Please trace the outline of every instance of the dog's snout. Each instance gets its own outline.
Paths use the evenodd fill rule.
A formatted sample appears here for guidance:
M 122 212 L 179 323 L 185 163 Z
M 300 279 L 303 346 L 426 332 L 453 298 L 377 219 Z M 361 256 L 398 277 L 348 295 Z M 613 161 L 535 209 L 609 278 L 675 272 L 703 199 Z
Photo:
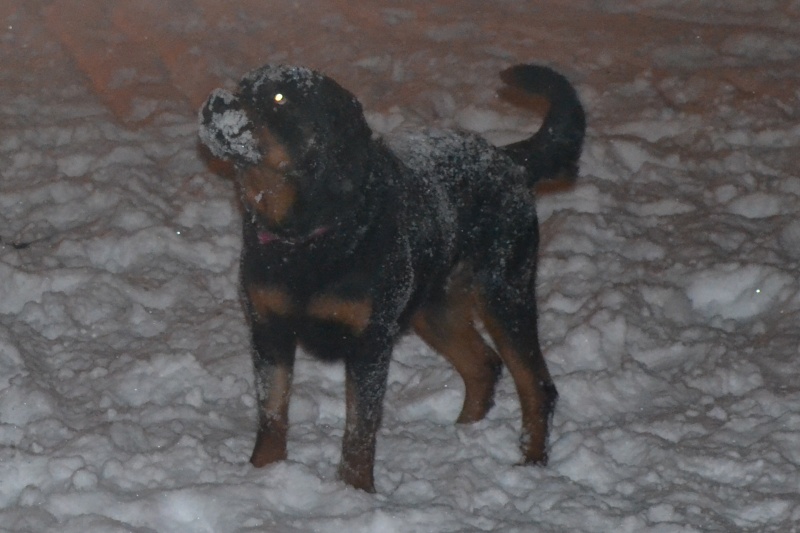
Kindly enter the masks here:
M 258 142 L 253 133 L 254 126 L 249 116 L 236 95 L 224 89 L 215 89 L 208 98 L 200 114 L 200 139 L 211 151 L 216 156 L 243 165 L 257 164 L 261 159 L 261 154 L 258 146 Z

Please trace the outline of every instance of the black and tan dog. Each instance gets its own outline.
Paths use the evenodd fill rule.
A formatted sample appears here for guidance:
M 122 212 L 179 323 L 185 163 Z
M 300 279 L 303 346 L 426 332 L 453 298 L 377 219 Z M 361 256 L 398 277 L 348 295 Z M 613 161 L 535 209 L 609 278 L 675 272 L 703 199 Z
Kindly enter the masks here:
M 213 92 L 200 112 L 200 137 L 214 155 L 234 163 L 244 212 L 241 278 L 251 326 L 259 415 L 258 435 L 250 462 L 258 467 L 286 458 L 287 416 L 295 352 L 298 343 L 321 358 L 344 361 L 346 372 L 346 420 L 339 476 L 352 486 L 372 492 L 375 448 L 392 349 L 400 335 L 410 327 L 453 364 L 465 382 L 466 394 L 458 422 L 480 421 L 490 408 L 501 365 L 507 365 L 521 401 L 524 463 L 546 463 L 548 430 L 557 394 L 539 347 L 535 295 L 538 231 L 532 187 L 537 180 L 576 174 L 585 128 L 585 114 L 568 80 L 546 67 L 521 65 L 505 70 L 500 76 L 511 87 L 546 97 L 551 102 L 540 131 L 528 140 L 498 148 L 473 134 L 428 130 L 383 141 L 370 131 L 357 98 L 329 78 L 303 67 L 265 66 L 243 77 L 236 95 L 220 89 Z M 489 347 L 476 329 L 476 319 L 483 323 L 496 348 Z

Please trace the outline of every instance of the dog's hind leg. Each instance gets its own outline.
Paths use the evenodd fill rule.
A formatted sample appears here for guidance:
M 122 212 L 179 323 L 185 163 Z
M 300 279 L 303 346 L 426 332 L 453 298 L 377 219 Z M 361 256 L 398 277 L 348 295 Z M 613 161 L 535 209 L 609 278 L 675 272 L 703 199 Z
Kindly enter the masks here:
M 470 423 L 483 419 L 493 404 L 494 390 L 502 368 L 501 360 L 495 351 L 488 346 L 475 328 L 473 313 L 475 300 L 471 287 L 461 285 L 452 286 L 446 295 L 430 303 L 414 315 L 412 323 L 415 331 L 422 339 L 451 363 L 461 376 L 465 385 L 465 398 L 457 423 Z
M 535 310 L 535 305 L 524 305 L 495 294 L 486 296 L 480 307 L 482 320 L 498 348 L 500 355 L 513 378 L 519 397 L 522 413 L 522 435 L 524 463 L 544 464 L 547 462 L 547 442 L 550 423 L 558 394 L 548 370 L 539 346 Z
M 483 321 L 514 381 L 520 400 L 522 415 L 522 445 L 525 463 L 542 464 L 547 463 L 547 443 L 550 424 L 558 394 L 541 351 L 538 336 L 535 288 L 536 266 L 536 227 L 527 236 L 517 235 L 516 243 L 505 254 L 495 251 L 493 265 L 478 275 L 479 294 L 477 307 Z

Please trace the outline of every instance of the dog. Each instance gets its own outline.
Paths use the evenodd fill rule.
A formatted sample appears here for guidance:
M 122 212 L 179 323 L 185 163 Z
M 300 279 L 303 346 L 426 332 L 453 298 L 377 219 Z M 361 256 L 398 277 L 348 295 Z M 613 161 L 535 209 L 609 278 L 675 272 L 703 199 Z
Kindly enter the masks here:
M 500 73 L 508 88 L 544 97 L 550 102 L 540 130 L 528 139 L 499 148 L 477 135 L 463 132 L 428 130 L 382 139 L 372 133 L 357 98 L 329 77 L 305 67 L 267 65 L 244 76 L 235 93 L 220 89 L 213 91 L 199 112 L 200 138 L 213 156 L 233 163 L 243 211 L 243 248 L 240 270 L 243 298 L 252 333 L 252 347 L 259 422 L 251 463 L 257 468 L 287 458 L 287 419 L 295 351 L 298 344 L 320 358 L 345 362 L 346 417 L 338 477 L 353 487 L 373 493 L 376 433 L 380 425 L 391 352 L 400 335 L 411 329 L 455 367 L 465 383 L 465 398 L 457 423 L 481 421 L 493 403 L 493 393 L 503 364 L 508 368 L 518 392 L 522 410 L 522 451 L 525 464 L 546 464 L 548 434 L 557 394 L 539 345 L 535 291 L 539 234 L 532 187 L 538 180 L 576 175 L 585 131 L 585 114 L 574 88 L 564 77 L 548 67 L 519 64 Z M 492 342 L 486 342 L 478 329 L 481 322 Z

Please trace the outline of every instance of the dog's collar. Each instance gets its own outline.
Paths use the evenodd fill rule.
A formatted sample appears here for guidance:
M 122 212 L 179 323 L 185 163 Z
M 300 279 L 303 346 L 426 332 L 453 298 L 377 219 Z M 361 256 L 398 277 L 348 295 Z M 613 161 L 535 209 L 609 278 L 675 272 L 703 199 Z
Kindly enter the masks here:
M 266 230 L 261 230 L 257 232 L 257 237 L 260 244 L 264 245 L 268 245 L 280 243 L 295 246 L 306 244 L 329 232 L 329 228 L 324 226 L 316 229 L 306 236 L 295 238 L 285 238 Z

